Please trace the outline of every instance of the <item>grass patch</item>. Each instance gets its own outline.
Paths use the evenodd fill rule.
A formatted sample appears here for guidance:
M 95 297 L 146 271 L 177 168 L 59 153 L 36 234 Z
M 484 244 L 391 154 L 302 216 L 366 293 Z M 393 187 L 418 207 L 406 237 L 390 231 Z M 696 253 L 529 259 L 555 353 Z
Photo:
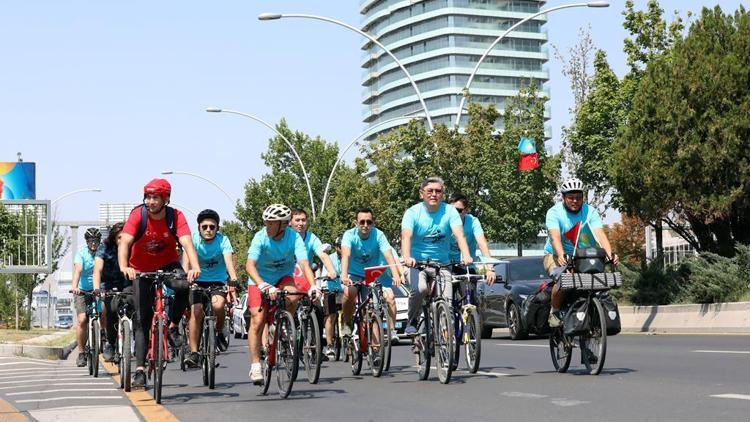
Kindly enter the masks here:
M 17 343 L 47 334 L 51 334 L 63 330 L 45 329 L 35 328 L 31 330 L 0 329 L 0 343 Z
M 70 330 L 66 335 L 59 336 L 55 339 L 48 341 L 44 343 L 40 343 L 39 345 L 51 347 L 61 347 L 66 346 L 70 344 L 75 341 L 76 337 L 76 330 Z

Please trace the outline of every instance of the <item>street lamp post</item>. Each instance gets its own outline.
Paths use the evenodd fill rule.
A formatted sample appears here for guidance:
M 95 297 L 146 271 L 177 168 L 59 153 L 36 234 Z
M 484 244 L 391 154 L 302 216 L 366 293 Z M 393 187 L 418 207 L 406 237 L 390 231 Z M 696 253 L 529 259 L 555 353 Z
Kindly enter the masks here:
M 458 109 L 454 126 L 455 130 L 459 127 L 461 115 L 463 114 L 463 107 L 471 84 L 481 64 L 494 48 L 504 37 L 524 23 L 541 15 L 563 9 L 577 7 L 587 7 L 598 8 L 609 7 L 608 1 L 591 1 L 593 2 L 581 3 L 567 4 L 554 7 L 540 11 L 521 20 L 513 25 L 496 39 L 483 54 L 475 66 L 467 81 L 466 85 L 461 92 L 462 96 Z
M 335 171 L 346 153 L 354 144 L 367 134 L 377 127 L 383 125 L 396 121 L 405 120 L 410 120 L 416 118 L 424 118 L 424 115 L 419 115 L 415 116 L 402 116 L 386 120 L 369 127 L 359 135 L 352 140 L 343 150 L 340 154 L 333 166 L 328 178 L 324 192 L 320 211 L 323 215 L 325 208 L 330 185 Z
M 253 115 L 246 113 L 237 111 L 218 108 L 207 108 L 206 111 L 216 113 L 227 113 L 240 115 L 251 119 L 262 124 L 274 132 L 278 136 L 283 139 L 294 155 L 300 166 L 307 186 L 313 219 L 316 219 L 316 211 L 314 203 L 314 199 L 308 175 L 304 164 L 292 143 L 273 126 L 261 119 Z
M 225 195 L 232 205 L 235 205 L 235 202 L 231 195 L 217 183 L 212 180 L 208 178 L 194 173 L 182 171 L 166 170 L 161 172 L 162 175 L 186 175 L 198 178 L 207 182 L 213 185 L 218 189 Z
M 85 192 L 100 192 L 103 190 L 99 188 L 82 188 L 84 189 L 79 189 L 72 191 L 66 193 L 61 195 L 55 199 L 51 201 L 51 205 L 53 205 L 65 198 L 72 195 Z
M 400 60 L 387 48 L 374 37 L 355 27 L 335 19 L 321 16 L 306 14 L 261 13 L 257 18 L 262 21 L 275 20 L 283 18 L 305 18 L 318 20 L 335 24 L 355 32 L 368 39 L 372 42 L 380 47 L 384 52 L 388 54 L 401 69 L 409 80 L 423 108 L 428 124 L 430 131 L 434 129 L 430 114 L 420 90 L 419 89 L 411 74 L 407 70 Z

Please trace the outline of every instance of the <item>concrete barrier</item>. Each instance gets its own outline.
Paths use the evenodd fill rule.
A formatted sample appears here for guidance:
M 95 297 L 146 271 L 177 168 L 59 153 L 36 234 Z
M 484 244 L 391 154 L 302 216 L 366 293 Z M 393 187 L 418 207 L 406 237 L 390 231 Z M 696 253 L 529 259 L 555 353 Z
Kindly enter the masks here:
M 738 302 L 734 303 L 700 304 L 678 305 L 646 306 L 620 306 L 622 332 L 683 333 L 703 333 L 726 334 L 732 333 L 745 334 L 750 334 L 750 302 Z
M 15 357 L 13 356 L 53 360 L 65 360 L 71 352 L 76 346 L 76 342 L 74 341 L 65 346 L 58 346 L 54 347 L 46 346 L 41 346 L 25 344 L 0 344 L 0 356 L 7 357 Z

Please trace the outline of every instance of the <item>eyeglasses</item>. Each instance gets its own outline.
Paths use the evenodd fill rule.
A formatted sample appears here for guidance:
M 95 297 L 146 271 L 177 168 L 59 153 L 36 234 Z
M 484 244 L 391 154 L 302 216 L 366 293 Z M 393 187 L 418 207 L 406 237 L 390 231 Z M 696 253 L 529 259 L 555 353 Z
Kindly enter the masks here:
M 430 195 L 434 194 L 439 195 L 443 193 L 443 189 L 424 189 L 423 192 L 429 195 Z
M 374 221 L 372 220 L 361 220 L 357 222 L 359 223 L 357 224 L 362 225 L 373 225 L 374 223 Z
M 458 213 L 463 213 L 465 209 L 466 208 L 459 208 L 457 207 L 455 208 Z
M 216 225 L 208 224 L 203 224 L 205 225 L 201 225 L 201 229 L 204 230 L 212 230 L 212 231 L 216 229 Z

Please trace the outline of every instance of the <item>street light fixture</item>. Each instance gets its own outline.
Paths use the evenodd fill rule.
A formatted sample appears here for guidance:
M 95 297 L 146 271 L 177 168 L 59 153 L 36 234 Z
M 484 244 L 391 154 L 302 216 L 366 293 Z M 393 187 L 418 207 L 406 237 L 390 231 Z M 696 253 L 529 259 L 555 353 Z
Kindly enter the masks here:
M 458 129 L 460 122 L 461 115 L 463 114 L 463 107 L 471 84 L 481 64 L 494 48 L 504 37 L 524 23 L 541 15 L 555 11 L 568 8 L 581 7 L 602 8 L 609 7 L 609 2 L 605 1 L 591 1 L 593 2 L 567 4 L 554 7 L 540 11 L 525 18 L 513 25 L 496 39 L 483 54 L 475 66 L 467 81 L 466 85 L 461 92 L 461 99 L 458 108 L 454 128 Z
M 412 116 L 407 115 L 399 117 L 386 120 L 369 127 L 359 135 L 352 140 L 342 151 L 334 164 L 327 181 L 320 210 L 322 215 L 324 212 L 329 190 L 330 184 L 335 171 L 346 153 L 355 143 L 375 128 L 395 121 L 407 120 L 408 121 L 415 118 L 424 119 L 425 115 L 416 115 Z
M 434 128 L 430 114 L 420 90 L 419 89 L 411 74 L 407 70 L 400 60 L 387 48 L 374 37 L 355 27 L 338 20 L 326 17 L 308 14 L 266 13 L 261 13 L 258 17 L 259 20 L 264 21 L 278 20 L 284 18 L 302 18 L 318 20 L 335 24 L 355 32 L 368 39 L 382 49 L 385 53 L 389 55 L 392 59 L 402 70 L 412 85 L 425 113 L 430 131 L 432 131 Z
M 162 175 L 186 175 L 201 179 L 213 185 L 218 189 L 225 195 L 232 205 L 235 205 L 235 201 L 228 192 L 219 185 L 219 184 L 208 178 L 194 173 L 182 171 L 166 170 L 161 172 Z
M 55 199 L 51 201 L 51 205 L 55 204 L 61 200 L 69 196 L 80 193 L 89 192 L 100 192 L 103 190 L 99 188 L 82 188 L 84 189 L 79 189 L 72 191 L 66 193 L 61 195 Z
M 313 219 L 316 220 L 316 211 L 314 203 L 314 199 L 309 179 L 309 177 L 303 162 L 297 152 L 293 144 L 272 125 L 254 115 L 238 111 L 218 108 L 214 107 L 210 107 L 205 110 L 211 113 L 227 113 L 239 115 L 249 118 L 257 122 L 262 124 L 274 132 L 278 136 L 283 139 L 286 144 L 290 149 L 297 160 L 300 166 L 307 186 Z

